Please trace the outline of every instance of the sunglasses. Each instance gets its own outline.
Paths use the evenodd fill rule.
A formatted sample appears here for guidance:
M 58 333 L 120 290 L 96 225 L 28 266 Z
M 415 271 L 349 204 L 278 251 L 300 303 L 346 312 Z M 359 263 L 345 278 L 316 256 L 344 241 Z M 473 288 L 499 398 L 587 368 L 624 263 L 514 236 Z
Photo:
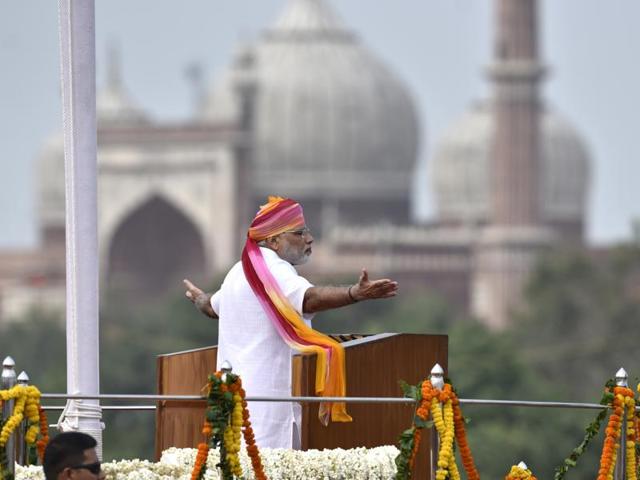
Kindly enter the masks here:
M 97 475 L 101 472 L 101 462 L 97 462 L 88 464 L 82 464 L 74 466 L 70 466 L 69 468 L 74 470 L 81 469 L 85 469 L 92 473 L 92 474 Z

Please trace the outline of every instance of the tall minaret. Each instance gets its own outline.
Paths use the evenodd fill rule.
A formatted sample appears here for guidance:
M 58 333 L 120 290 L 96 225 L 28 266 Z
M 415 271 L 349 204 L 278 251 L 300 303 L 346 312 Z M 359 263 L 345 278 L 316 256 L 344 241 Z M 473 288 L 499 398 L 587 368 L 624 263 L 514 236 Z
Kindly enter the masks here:
M 540 196 L 541 158 L 539 117 L 540 112 L 539 87 L 545 70 L 538 57 L 537 38 L 537 0 L 496 0 L 496 31 L 494 61 L 489 68 L 489 77 L 493 86 L 494 135 L 491 152 L 491 206 L 490 223 L 480 237 L 475 254 L 476 266 L 472 290 L 473 294 L 472 303 L 474 313 L 490 326 L 496 328 L 504 327 L 509 321 L 511 311 L 521 302 L 523 286 L 538 254 L 552 240 L 550 232 L 540 221 L 541 200 Z

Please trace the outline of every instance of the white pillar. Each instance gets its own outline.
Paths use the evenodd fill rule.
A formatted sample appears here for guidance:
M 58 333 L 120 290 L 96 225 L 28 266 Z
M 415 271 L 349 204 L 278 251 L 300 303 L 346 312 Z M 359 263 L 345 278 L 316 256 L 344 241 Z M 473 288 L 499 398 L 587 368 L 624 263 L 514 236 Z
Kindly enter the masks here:
M 59 18 L 66 191 L 66 311 L 67 345 L 67 391 L 71 394 L 95 395 L 99 392 L 98 256 L 97 233 L 97 183 L 95 45 L 95 0 L 59 0 Z M 58 426 L 63 430 L 79 430 L 90 434 L 98 440 L 100 455 L 102 442 L 101 408 L 97 400 L 68 401 Z

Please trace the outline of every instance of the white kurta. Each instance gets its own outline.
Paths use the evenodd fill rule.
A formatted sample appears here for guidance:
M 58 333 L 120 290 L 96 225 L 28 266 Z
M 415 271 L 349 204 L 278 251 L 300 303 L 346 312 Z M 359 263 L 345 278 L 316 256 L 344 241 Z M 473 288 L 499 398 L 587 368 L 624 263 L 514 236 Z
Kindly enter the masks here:
M 219 317 L 218 366 L 225 360 L 230 361 L 234 373 L 240 375 L 248 396 L 291 396 L 291 357 L 294 352 L 282 339 L 262 308 L 245 277 L 241 262 L 234 265 L 225 278 L 220 290 L 213 295 L 211 301 L 212 307 Z M 250 418 L 258 446 L 269 448 L 292 448 L 294 444 L 294 432 L 299 432 L 301 405 L 288 402 L 249 402 Z M 293 266 L 281 258 L 272 250 L 261 247 L 261 252 L 270 271 L 291 304 L 298 312 L 302 314 L 304 292 L 313 285 L 298 274 Z M 313 315 L 303 315 L 303 319 L 309 325 Z M 294 422 L 298 426 L 294 431 Z

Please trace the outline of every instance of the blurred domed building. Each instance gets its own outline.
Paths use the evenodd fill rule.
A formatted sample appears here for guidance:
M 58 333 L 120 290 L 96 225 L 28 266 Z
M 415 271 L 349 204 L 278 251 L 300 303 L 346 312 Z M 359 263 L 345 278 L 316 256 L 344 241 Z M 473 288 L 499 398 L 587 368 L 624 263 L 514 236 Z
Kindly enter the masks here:
M 494 117 L 490 102 L 476 102 L 467 112 L 446 131 L 436 148 L 435 154 L 430 164 L 431 169 L 429 178 L 435 199 L 437 223 L 450 226 L 463 225 L 487 225 L 491 218 L 491 145 L 495 130 Z M 543 108 L 540 115 L 541 181 L 539 193 L 542 221 L 558 232 L 560 238 L 569 241 L 582 242 L 587 209 L 590 163 L 586 148 L 580 136 L 567 121 L 547 108 Z
M 498 0 L 497 51 L 490 78 L 495 92 L 490 100 L 476 104 L 440 139 L 428 171 L 436 202 L 436 216 L 427 225 L 414 223 L 410 216 L 421 129 L 415 104 L 407 87 L 330 9 L 327 0 L 290 0 L 278 20 L 253 43 L 238 48 L 227 69 L 210 84 L 189 121 L 169 123 L 156 120 L 139 107 L 125 88 L 116 53 L 111 53 L 106 82 L 98 93 L 99 240 L 103 289 L 151 299 L 179 289 L 185 275 L 205 284 L 238 259 L 248 223 L 270 193 L 299 199 L 316 238 L 313 261 L 303 269 L 315 278 L 337 278 L 356 275 L 364 265 L 374 274 L 398 278 L 406 288 L 430 288 L 498 329 L 505 324 L 510 308 L 517 304 L 520 288 L 538 251 L 558 242 L 582 242 L 589 184 L 589 162 L 585 147 L 572 126 L 538 101 L 538 87 L 544 72 L 536 53 L 535 3 Z M 60 285 L 60 268 L 64 269 L 64 165 L 61 136 L 53 136 L 41 155 L 39 196 L 42 250 L 60 252 L 57 276 L 42 277 Z M 528 28 L 507 29 L 508 21 L 517 21 Z
M 537 2 L 514 2 L 510 0 L 496 0 L 495 57 L 488 70 L 492 91 L 491 99 L 476 104 L 438 140 L 435 156 L 430 162 L 429 175 L 436 206 L 435 218 L 426 226 L 401 224 L 392 221 L 387 225 L 352 226 L 340 225 L 333 229 L 318 256 L 324 255 L 316 268 L 341 269 L 345 274 L 364 264 L 404 280 L 403 284 L 425 287 L 439 292 L 492 327 L 501 328 L 507 324 L 522 298 L 522 289 L 537 257 L 543 251 L 560 243 L 580 244 L 583 240 L 590 176 L 589 160 L 585 144 L 569 123 L 544 105 L 539 90 L 546 71 L 538 56 L 537 21 Z
M 238 92 L 249 83 L 254 87 L 252 128 L 253 145 L 249 175 L 252 208 L 264 202 L 267 195 L 275 193 L 302 201 L 315 232 L 320 233 L 335 223 L 367 224 L 384 219 L 398 223 L 409 222 L 411 183 L 417 157 L 419 128 L 415 106 L 407 87 L 378 59 L 363 46 L 355 33 L 344 26 L 324 1 L 314 0 L 292 0 L 272 27 L 266 30 L 258 42 L 242 51 L 239 58 L 244 59 L 244 72 L 238 73 L 238 61 L 212 86 L 198 118 L 204 122 L 235 118 L 238 113 Z

